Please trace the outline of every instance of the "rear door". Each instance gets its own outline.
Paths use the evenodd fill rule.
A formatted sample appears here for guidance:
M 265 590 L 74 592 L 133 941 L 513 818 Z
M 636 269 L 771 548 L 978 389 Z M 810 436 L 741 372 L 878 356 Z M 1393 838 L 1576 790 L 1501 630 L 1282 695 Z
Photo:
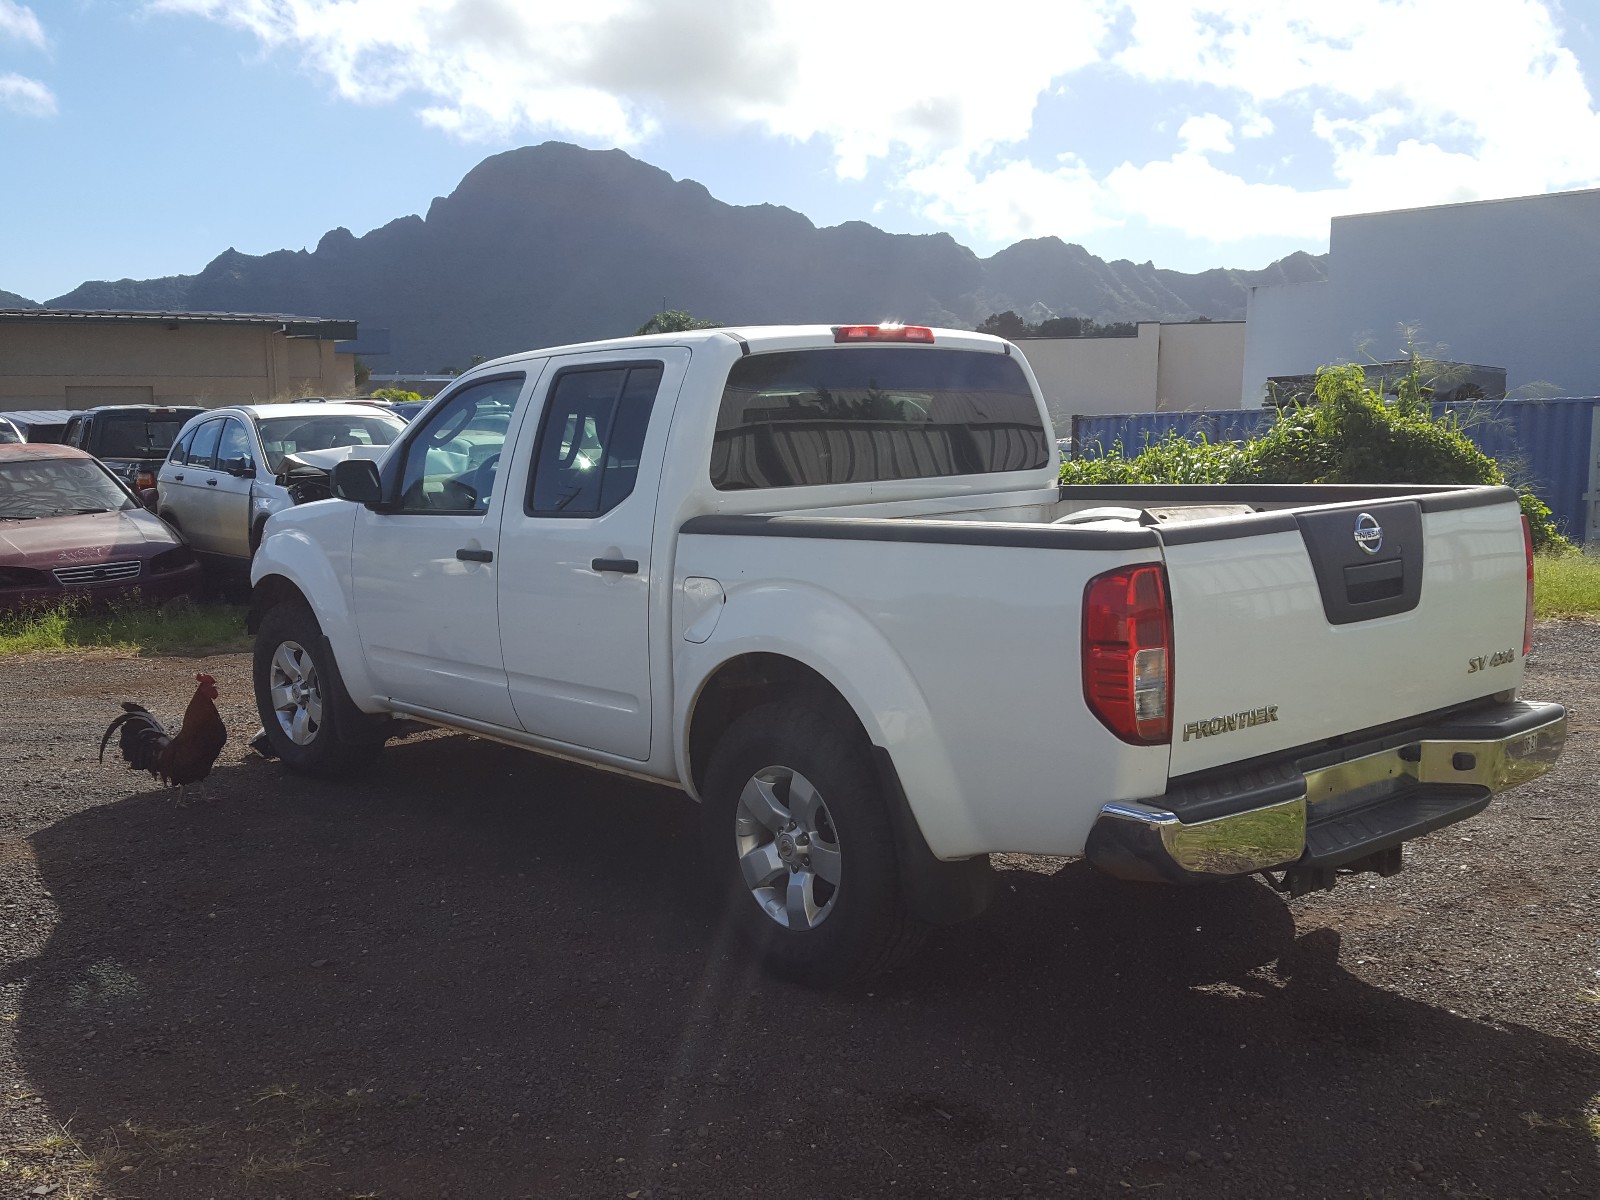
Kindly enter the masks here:
M 506 674 L 517 717 L 528 732 L 570 745 L 639 761 L 648 760 L 651 734 L 650 671 L 651 585 L 655 575 L 653 527 L 665 437 L 690 356 L 686 348 L 653 348 L 647 352 L 606 352 L 553 358 L 532 411 L 541 415 L 523 434 L 533 439 L 531 482 L 520 495 L 508 497 L 500 532 L 499 613 Z
M 1176 776 L 1402 720 L 1519 686 L 1527 569 L 1519 509 L 1503 489 L 1409 500 L 1336 505 L 1161 529 L 1173 611 L 1173 724 L 1170 772 Z
M 183 460 L 170 459 L 163 471 L 161 505 L 163 513 L 171 516 L 195 550 L 212 553 L 222 553 L 212 498 L 218 485 L 214 463 L 216 451 L 223 430 L 224 418 L 218 417 L 202 423 L 186 441 Z

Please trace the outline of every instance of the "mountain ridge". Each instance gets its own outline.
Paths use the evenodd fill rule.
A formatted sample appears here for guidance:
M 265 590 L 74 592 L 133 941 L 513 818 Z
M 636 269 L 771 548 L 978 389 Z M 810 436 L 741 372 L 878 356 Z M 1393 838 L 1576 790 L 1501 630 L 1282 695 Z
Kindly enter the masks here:
M 434 198 L 425 215 L 401 216 L 359 237 L 343 226 L 325 232 L 315 248 L 247 255 L 229 247 L 195 275 L 86 282 L 43 307 L 278 312 L 356 319 L 365 329 L 389 329 L 392 353 L 374 363 L 380 371 L 436 371 L 528 348 L 627 334 L 662 307 L 685 309 L 705 318 L 740 324 L 897 320 L 971 328 L 992 312 L 1013 310 L 1030 319 L 1077 315 L 1100 321 L 1241 319 L 1249 285 L 1324 279 L 1326 257 L 1298 252 L 1256 271 L 1216 268 L 1191 274 L 1120 259 L 1109 262 L 1056 237 L 1023 240 L 982 259 L 947 233 L 892 234 L 859 220 L 821 228 L 799 211 L 772 204 L 740 206 L 723 203 L 695 180 L 681 180 L 620 150 L 593 151 L 550 141 L 490 156 L 469 170 L 450 195 Z

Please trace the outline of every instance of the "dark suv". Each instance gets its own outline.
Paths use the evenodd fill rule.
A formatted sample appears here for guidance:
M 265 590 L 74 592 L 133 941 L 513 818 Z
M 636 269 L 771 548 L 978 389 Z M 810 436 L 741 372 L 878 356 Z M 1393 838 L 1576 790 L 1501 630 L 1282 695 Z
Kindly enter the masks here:
M 179 431 L 188 420 L 207 410 L 196 406 L 118 405 L 93 408 L 71 415 L 60 440 L 92 455 L 136 491 L 155 486 L 155 476 Z

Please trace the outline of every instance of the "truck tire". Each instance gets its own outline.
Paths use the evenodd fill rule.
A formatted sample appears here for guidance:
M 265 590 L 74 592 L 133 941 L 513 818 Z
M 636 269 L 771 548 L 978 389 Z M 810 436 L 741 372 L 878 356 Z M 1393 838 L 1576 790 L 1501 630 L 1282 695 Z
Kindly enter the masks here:
M 901 880 L 891 819 L 863 732 L 851 721 L 810 700 L 786 700 L 762 705 L 741 716 L 728 729 L 712 754 L 703 793 L 703 845 L 722 913 L 754 947 L 764 967 L 774 974 L 804 984 L 827 986 L 863 978 L 894 967 L 919 946 L 929 928 L 911 914 Z
M 258 711 L 270 750 L 293 771 L 324 777 L 344 776 L 371 762 L 383 745 L 386 719 L 361 712 L 348 697 L 332 655 L 313 613 L 303 603 L 291 602 L 273 606 L 261 618 L 254 645 L 253 682 Z

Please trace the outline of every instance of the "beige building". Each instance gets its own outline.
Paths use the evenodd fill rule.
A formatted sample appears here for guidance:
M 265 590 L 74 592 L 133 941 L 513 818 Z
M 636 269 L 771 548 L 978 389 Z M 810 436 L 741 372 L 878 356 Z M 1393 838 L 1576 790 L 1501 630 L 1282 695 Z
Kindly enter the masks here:
M 357 322 L 270 314 L 128 312 L 39 309 L 0 309 L 0 410 L 86 408 L 104 404 L 149 403 L 196 404 L 210 407 L 307 395 L 338 395 L 354 391 L 354 357 L 336 352 L 335 341 L 355 338 Z
M 1238 409 L 1244 363 L 1245 327 L 1243 322 L 1148 323 L 1139 323 L 1136 337 L 1031 338 L 1017 343 L 1033 369 L 1060 437 L 1067 436 L 1073 416 L 1180 410 Z

